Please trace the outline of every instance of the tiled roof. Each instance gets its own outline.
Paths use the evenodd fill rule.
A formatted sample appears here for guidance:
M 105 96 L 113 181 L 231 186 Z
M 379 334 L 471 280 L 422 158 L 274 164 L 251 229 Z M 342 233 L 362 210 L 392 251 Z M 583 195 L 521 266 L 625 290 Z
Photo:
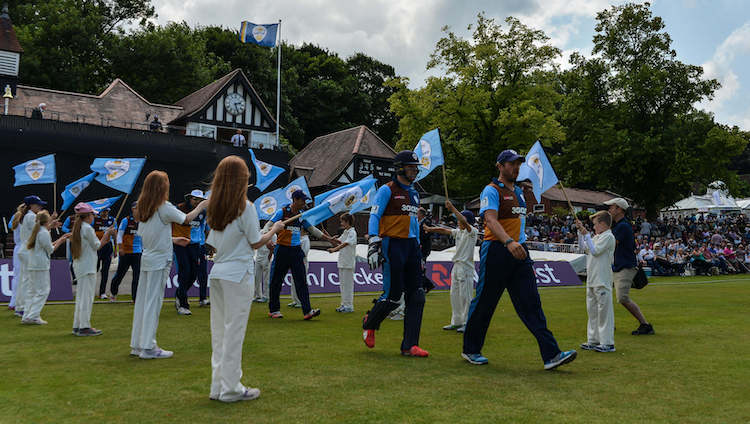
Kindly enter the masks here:
M 22 53 L 23 50 L 17 38 L 10 18 L 7 13 L 7 7 L 4 7 L 1 15 L 0 16 L 0 50 L 8 51 L 16 53 Z

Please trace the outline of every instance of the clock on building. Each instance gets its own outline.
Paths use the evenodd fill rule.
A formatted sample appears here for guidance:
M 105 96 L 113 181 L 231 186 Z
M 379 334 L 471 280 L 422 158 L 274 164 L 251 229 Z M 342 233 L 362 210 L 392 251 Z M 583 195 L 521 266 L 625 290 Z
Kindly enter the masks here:
M 225 98 L 224 104 L 226 109 L 230 114 L 235 115 L 241 114 L 245 109 L 245 100 L 243 96 L 237 93 L 229 93 Z

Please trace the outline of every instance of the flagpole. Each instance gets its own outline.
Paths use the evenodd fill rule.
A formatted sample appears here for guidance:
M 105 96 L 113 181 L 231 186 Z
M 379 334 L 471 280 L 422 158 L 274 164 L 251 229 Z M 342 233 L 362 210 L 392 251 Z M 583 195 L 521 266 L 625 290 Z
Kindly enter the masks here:
M 277 149 L 280 145 L 279 137 L 280 125 L 280 106 L 281 84 L 281 76 L 280 72 L 281 66 L 281 18 L 278 22 L 277 48 L 278 52 L 277 65 L 277 91 L 276 114 L 276 143 Z
M 446 200 L 449 200 L 447 184 L 446 169 L 445 164 L 442 165 L 444 187 Z
M 53 212 L 57 213 L 57 209 L 56 190 L 56 182 L 57 181 L 53 182 L 53 202 L 54 208 Z
M 116 226 L 119 219 L 119 217 L 124 206 L 127 202 L 128 197 L 130 193 L 126 193 L 126 195 L 121 205 L 115 218 L 115 226 Z
M 561 181 L 558 180 L 558 182 L 571 211 L 574 217 L 575 217 L 575 212 L 573 207 L 568 197 L 564 187 Z

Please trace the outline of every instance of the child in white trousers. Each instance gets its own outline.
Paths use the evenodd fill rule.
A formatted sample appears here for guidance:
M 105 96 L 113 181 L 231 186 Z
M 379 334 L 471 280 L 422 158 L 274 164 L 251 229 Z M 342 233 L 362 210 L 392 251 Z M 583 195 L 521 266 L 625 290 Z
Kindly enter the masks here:
M 36 214 L 35 223 L 26 246 L 28 253 L 26 271 L 28 275 L 27 280 L 29 286 L 27 290 L 26 309 L 22 320 L 22 324 L 31 324 L 42 325 L 48 323 L 39 316 L 50 292 L 50 254 L 67 240 L 67 234 L 61 237 L 52 244 L 49 229 L 52 220 L 46 211 L 42 211 Z
M 255 286 L 254 301 L 261 303 L 268 302 L 269 295 L 271 255 L 272 249 L 269 249 L 267 245 L 263 245 L 255 252 Z M 261 231 L 261 234 L 266 234 L 270 229 L 272 225 L 272 222 L 268 221 Z M 269 243 L 275 244 L 277 237 L 274 233 Z
M 254 251 L 267 243 L 284 225 L 280 222 L 275 223 L 268 232 L 261 235 L 256 209 L 246 196 L 249 171 L 243 159 L 237 156 L 229 156 L 222 160 L 215 171 L 208 208 L 208 224 L 212 228 L 206 242 L 215 249 L 214 264 L 209 275 L 211 291 L 211 332 L 212 354 L 211 360 L 212 374 L 209 398 L 213 400 L 228 402 L 257 399 L 261 391 L 256 388 L 247 388 L 241 383 L 242 373 L 242 349 L 254 292 Z
M 587 335 L 587 342 L 580 345 L 582 349 L 603 352 L 614 352 L 614 319 L 612 295 L 613 274 L 612 269 L 616 240 L 610 229 L 612 221 L 611 215 L 606 211 L 601 211 L 591 216 L 596 235 L 592 238 L 590 234 L 579 220 L 576 220 L 583 246 L 587 253 L 587 278 L 586 299 L 588 316 Z
M 28 243 L 36 221 L 36 214 L 42 211 L 46 203 L 37 196 L 32 195 L 24 198 L 25 209 L 16 213 L 15 217 L 20 218 L 19 241 L 21 245 L 19 252 L 19 259 L 21 274 L 18 283 L 15 314 L 22 318 L 31 296 L 31 284 L 29 272 L 27 270 L 30 252 L 26 247 Z
M 11 219 L 9 225 L 9 229 L 13 231 L 14 248 L 13 253 L 13 275 L 12 296 L 8 306 L 11 311 L 16 311 L 17 298 L 18 292 L 18 287 L 21 280 L 22 273 L 20 255 L 19 256 L 22 246 L 20 231 L 21 233 L 21 226 L 20 224 L 26 212 L 27 205 L 22 203 L 17 207 L 17 211 Z
M 77 336 L 97 336 L 103 333 L 99 330 L 92 327 L 90 321 L 97 279 L 97 253 L 109 240 L 116 228 L 110 227 L 103 233 L 101 238 L 97 238 L 92 225 L 94 218 L 94 210 L 89 204 L 81 202 L 76 205 L 74 209 L 77 215 L 71 235 L 70 246 L 74 272 L 77 278 L 73 327 L 72 333 Z
M 138 233 L 141 237 L 142 247 L 141 269 L 138 292 L 135 303 L 131 336 L 131 355 L 138 356 L 142 359 L 159 359 L 172 357 L 174 352 L 161 349 L 156 342 L 156 333 L 167 280 L 171 266 L 173 254 L 173 245 L 171 223 L 187 224 L 205 209 L 208 201 L 204 200 L 187 215 L 168 202 L 169 182 L 167 174 L 162 171 L 153 171 L 146 176 L 139 198 L 136 219 L 139 223 Z
M 474 226 L 475 218 L 472 212 L 467 210 L 459 212 L 450 201 L 446 201 L 446 208 L 451 211 L 458 221 L 458 229 L 449 229 L 437 227 L 427 227 L 426 231 L 452 236 L 455 241 L 455 253 L 452 259 L 453 263 L 451 274 L 451 282 L 450 295 L 452 311 L 451 323 L 443 327 L 444 330 L 454 330 L 460 333 L 464 332 L 466 323 L 468 319 L 468 310 L 473 297 L 475 267 L 474 262 L 474 252 L 479 231 Z
M 340 225 L 344 230 L 339 239 L 340 243 L 338 246 L 327 249 L 330 253 L 339 252 L 338 259 L 339 284 L 341 296 L 341 303 L 340 307 L 336 309 L 337 312 L 346 313 L 354 312 L 353 300 L 354 290 L 354 283 L 353 279 L 356 255 L 357 234 L 354 225 L 354 220 L 351 214 L 345 213 L 340 216 Z

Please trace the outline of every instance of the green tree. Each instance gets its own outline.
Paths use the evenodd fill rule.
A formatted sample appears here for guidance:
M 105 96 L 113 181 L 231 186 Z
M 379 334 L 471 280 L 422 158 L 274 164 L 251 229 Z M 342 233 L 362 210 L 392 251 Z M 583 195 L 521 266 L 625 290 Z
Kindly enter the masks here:
M 566 96 L 560 119 L 566 128 L 567 140 L 562 158 L 557 161 L 556 173 L 573 184 L 611 190 L 632 198 L 653 216 L 662 208 L 689 194 L 693 183 L 706 184 L 717 179 L 725 181 L 731 189 L 738 186 L 736 174 L 728 170 L 729 160 L 743 151 L 747 142 L 738 129 L 716 124 L 711 114 L 696 110 L 695 104 L 711 97 L 720 84 L 716 81 L 703 79 L 702 67 L 683 63 L 678 60 L 661 18 L 653 16 L 648 3 L 614 6 L 598 14 L 592 59 L 588 59 L 576 54 L 569 59 L 573 67 L 562 76 L 561 92 Z
M 490 178 L 496 174 L 494 157 L 501 151 L 510 148 L 526 151 L 537 140 L 554 149 L 565 140 L 565 133 L 556 117 L 562 98 L 557 89 L 556 68 L 553 61 L 560 56 L 560 50 L 548 44 L 549 38 L 541 31 L 530 28 L 513 17 L 506 18 L 504 27 L 479 13 L 476 24 L 468 27 L 473 32 L 471 40 L 463 39 L 444 27 L 445 36 L 438 41 L 427 68 L 444 70 L 445 77 L 430 77 L 423 88 L 408 90 L 407 80 L 400 77 L 388 82 L 398 90 L 390 99 L 392 110 L 399 119 L 399 136 L 398 149 L 413 149 L 422 134 L 436 127 L 440 129 L 450 185 L 450 194 L 461 197 L 477 195 Z M 423 187 L 434 192 L 441 192 L 442 178 L 437 172 L 423 180 Z
M 39 0 L 27 1 L 13 0 L 9 4 L 15 29 L 20 42 L 24 49 L 20 66 L 20 78 L 26 84 L 63 90 L 88 93 L 97 93 L 113 79 L 109 53 L 119 36 L 122 24 L 138 20 L 143 24 L 147 18 L 155 16 L 150 0 Z

